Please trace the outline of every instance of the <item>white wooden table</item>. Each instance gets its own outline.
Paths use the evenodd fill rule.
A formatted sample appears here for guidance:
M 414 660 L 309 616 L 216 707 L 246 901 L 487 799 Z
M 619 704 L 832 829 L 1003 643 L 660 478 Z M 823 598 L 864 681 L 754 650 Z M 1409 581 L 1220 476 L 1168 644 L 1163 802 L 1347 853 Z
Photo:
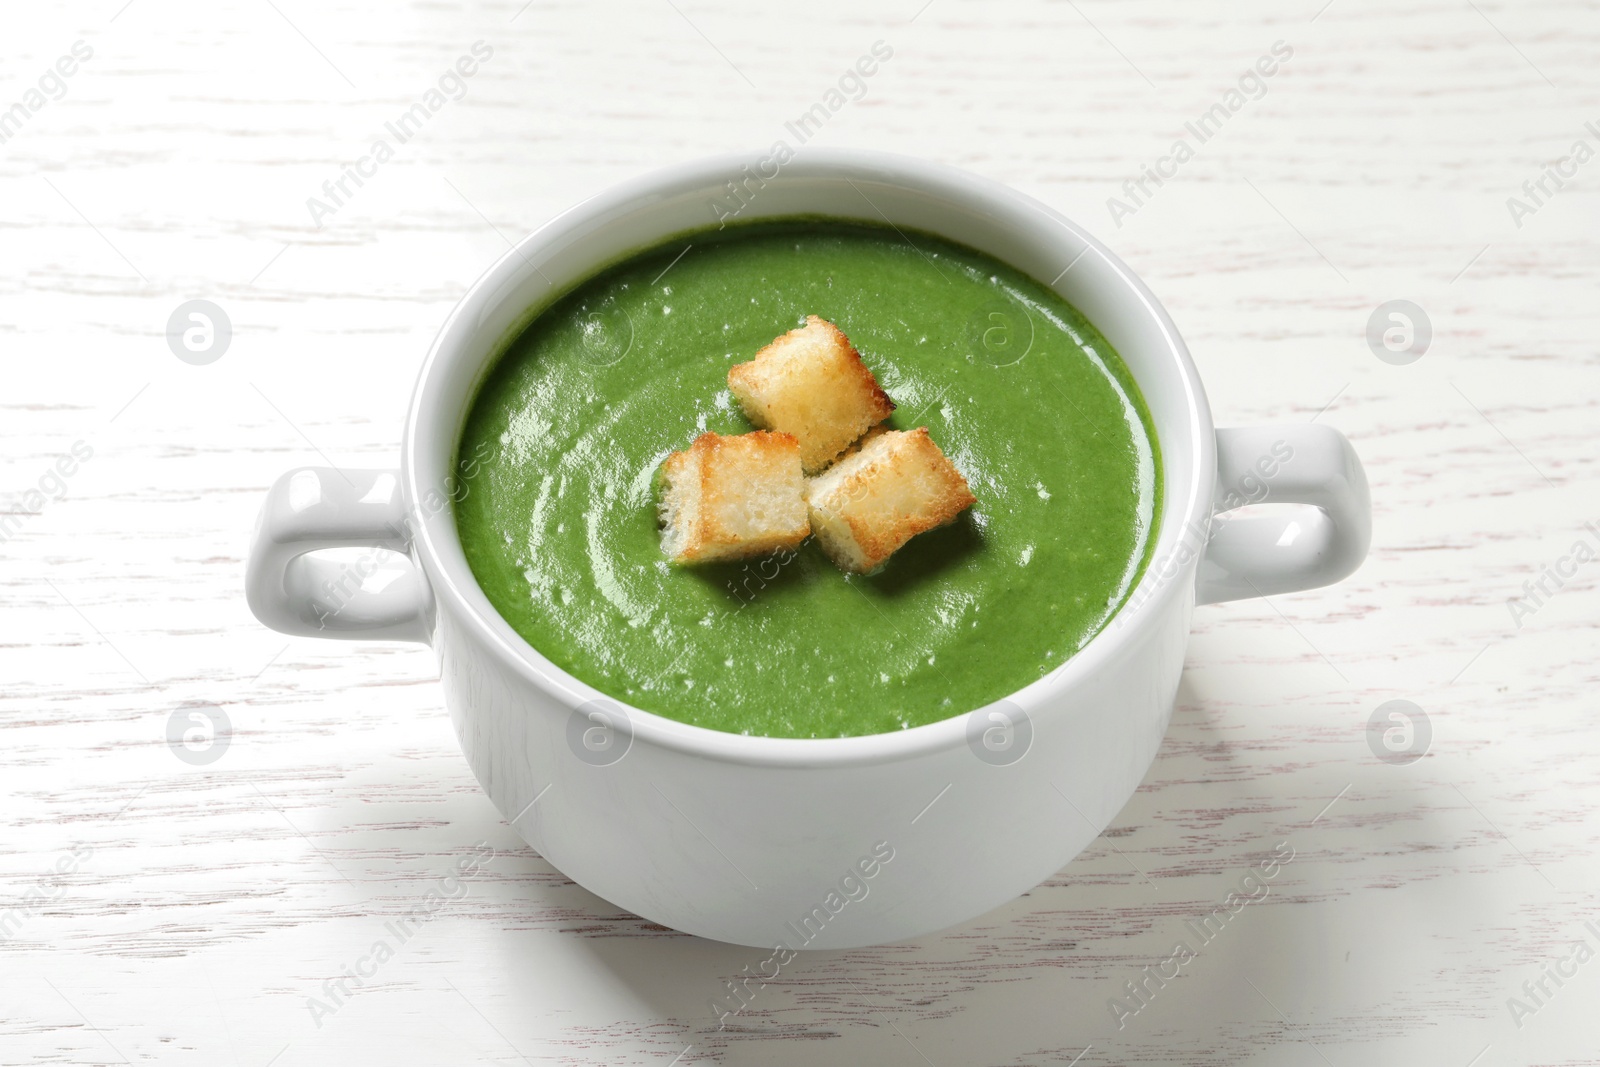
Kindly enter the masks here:
M 1600 1064 L 1600 749 L 1595 690 L 1599 562 L 1563 562 L 1578 540 L 1599 548 L 1600 305 L 1600 162 L 1563 162 L 1579 139 L 1600 151 L 1594 4 L 1484 0 L 1206 4 L 947 0 L 793 5 L 783 14 L 723 0 L 642 0 L 638 3 L 87 0 L 7 9 L 0 101 L 0 400 L 0 597 L 0 1063 L 357 1064 L 361 1063 L 766 1064 Z M 757 954 L 656 928 L 580 890 L 523 845 L 480 793 L 458 753 L 424 648 L 286 640 L 255 623 L 241 598 L 242 550 L 266 485 L 292 464 L 391 465 L 412 380 L 434 330 L 466 286 L 513 241 L 591 191 L 658 165 L 716 151 L 767 147 L 879 39 L 894 55 L 814 139 L 926 155 L 1017 185 L 1089 225 L 1146 277 L 1186 332 L 1222 424 L 1321 418 L 1352 436 L 1371 474 L 1377 535 L 1366 567 L 1335 589 L 1200 610 L 1170 737 L 1139 793 L 1095 845 L 1036 891 L 964 927 L 906 945 L 804 956 L 721 1033 L 706 1004 Z M 1280 841 L 1295 853 L 1269 891 L 1120 1022 L 1110 1006 Z M 1106 202 L 1159 158 L 1280 39 L 1294 55 L 1118 227 Z M 229 348 L 209 366 L 179 361 L 163 337 L 169 315 L 195 297 L 216 302 L 233 322 Z M 1364 337 L 1374 307 L 1401 298 L 1425 309 L 1433 341 L 1409 366 L 1380 361 Z M 1432 734 L 1424 759 L 1386 763 L 1369 743 L 1368 716 L 1394 698 L 1416 703 Z M 210 764 L 184 762 L 167 742 L 170 719 L 209 704 L 228 716 L 227 745 Z M 479 40 L 493 53 L 404 145 L 385 131 Z M 307 204 L 384 137 L 395 152 L 317 222 Z M 486 857 L 402 944 L 391 926 L 472 857 Z M 1530 613 L 1511 604 L 1550 567 L 1573 572 Z M 58 82 L 45 73 L 80 40 L 93 53 Z M 1533 199 L 1521 189 L 1558 163 L 1568 175 Z

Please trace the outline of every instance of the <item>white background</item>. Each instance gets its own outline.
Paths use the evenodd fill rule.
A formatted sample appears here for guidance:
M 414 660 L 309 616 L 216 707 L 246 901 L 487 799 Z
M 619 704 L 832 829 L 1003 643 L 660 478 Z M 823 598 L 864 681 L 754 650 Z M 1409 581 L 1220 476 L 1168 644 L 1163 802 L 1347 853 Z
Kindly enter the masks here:
M 1518 629 L 1507 603 L 1600 520 L 1594 444 L 1599 402 L 1595 161 L 1518 227 L 1505 201 L 1600 124 L 1595 62 L 1600 16 L 1593 4 L 1450 0 L 1321 3 L 812 3 L 767 11 L 726 0 L 618 4 L 103 0 L 7 6 L 0 110 L 81 39 L 94 55 L 0 150 L 0 510 L 20 519 L 0 549 L 0 1058 L 4 1063 L 686 1063 L 1081 1064 L 1596 1064 L 1600 962 L 1587 962 L 1518 1026 L 1506 1002 L 1600 920 L 1595 656 L 1599 563 L 1589 563 Z M 427 649 L 284 639 L 255 623 L 241 597 L 244 545 L 267 484 L 295 464 L 393 465 L 411 381 L 435 329 L 467 286 L 514 241 L 587 194 L 660 165 L 726 149 L 764 150 L 879 39 L 895 54 L 815 142 L 884 148 L 944 161 L 1014 185 L 1088 225 L 1150 282 L 1187 336 L 1222 424 L 1324 420 L 1352 436 L 1372 478 L 1376 532 L 1371 559 L 1353 579 L 1324 591 L 1201 609 L 1169 738 L 1141 790 L 1099 842 L 1036 891 L 959 929 L 904 945 L 802 956 L 726 1031 L 716 1033 L 706 1002 L 759 953 L 700 941 L 643 923 L 576 887 L 520 843 L 478 790 L 456 748 Z M 1283 840 L 1296 855 L 1270 889 L 1120 1031 L 1106 1004 Z M 1114 226 L 1105 203 L 1280 39 L 1294 58 L 1135 215 Z M 494 58 L 337 213 L 314 226 L 306 205 L 479 39 Z M 481 841 L 496 853 L 412 940 L 325 1019 L 308 1004 Z M 1363 337 L 1371 310 L 1391 298 L 1416 301 L 1433 321 L 1433 345 L 1409 367 L 1380 362 Z M 214 300 L 233 320 L 231 346 L 208 367 L 179 362 L 163 337 L 168 315 L 189 298 Z M 1395 767 L 1368 748 L 1367 717 L 1387 699 L 1416 701 L 1433 731 L 1426 759 Z M 193 701 L 223 708 L 233 732 L 215 763 L 188 765 L 166 744 L 168 717 Z M 43 503 L 26 494 L 80 440 L 94 456 Z

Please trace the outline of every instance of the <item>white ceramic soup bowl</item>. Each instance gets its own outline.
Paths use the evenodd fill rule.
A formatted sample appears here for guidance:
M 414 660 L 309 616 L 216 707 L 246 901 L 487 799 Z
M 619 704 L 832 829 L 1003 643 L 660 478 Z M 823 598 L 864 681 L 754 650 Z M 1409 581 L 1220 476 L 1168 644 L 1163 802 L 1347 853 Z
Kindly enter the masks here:
M 1107 248 L 1045 205 L 989 180 L 919 160 L 870 152 L 806 150 L 796 158 L 720 157 L 666 169 L 600 194 L 549 222 L 489 269 L 445 322 L 419 375 L 397 472 L 305 468 L 284 474 L 271 491 L 256 533 L 246 581 L 250 607 L 267 626 L 297 635 L 429 642 L 439 655 L 446 703 L 468 763 L 494 804 L 531 847 L 586 889 L 649 920 L 700 936 L 773 950 L 862 946 L 912 937 L 968 920 L 1017 896 L 1061 868 L 1108 826 L 1152 764 L 1168 723 L 1195 604 L 1298 590 L 1338 581 L 1360 565 L 1370 541 L 1370 504 L 1362 467 L 1344 436 L 1319 424 L 1214 430 L 1203 388 L 1177 329 L 1151 293 Z M 599 270 L 637 251 L 737 214 L 739 220 L 815 214 L 932 232 L 990 254 L 1053 288 L 1093 320 L 1133 372 L 1152 414 L 1165 473 L 1165 502 L 1151 565 L 1114 620 L 1060 668 L 991 707 L 894 734 L 823 740 L 779 739 L 714 732 L 619 704 L 550 663 L 499 616 L 473 578 L 457 535 L 450 497 L 473 489 L 455 454 L 465 416 L 486 370 L 537 312 Z M 1220 513 L 1258 503 L 1300 504 L 1229 517 Z

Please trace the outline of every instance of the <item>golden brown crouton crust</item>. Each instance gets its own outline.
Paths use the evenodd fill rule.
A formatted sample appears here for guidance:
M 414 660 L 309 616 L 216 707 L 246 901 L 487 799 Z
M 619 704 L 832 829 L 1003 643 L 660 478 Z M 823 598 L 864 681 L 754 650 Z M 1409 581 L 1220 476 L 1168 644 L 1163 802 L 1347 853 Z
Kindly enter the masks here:
M 819 329 L 825 333 L 847 354 L 849 370 L 853 373 L 861 388 L 874 424 L 888 418 L 896 408 L 893 401 L 881 387 L 876 378 L 846 334 L 834 323 L 814 315 L 807 315 L 806 327 L 795 330 L 791 334 L 810 328 Z
M 873 425 L 888 417 L 895 407 L 846 335 L 833 323 L 813 315 L 807 317 L 806 325 L 785 333 L 760 350 L 752 360 L 730 367 L 727 384 L 751 422 L 766 428 L 792 433 L 800 440 L 804 467 L 808 474 L 824 469 Z M 798 365 L 793 359 L 797 348 L 811 357 Z
M 814 525 L 822 547 L 841 568 L 859 573 L 875 569 L 915 535 L 951 522 L 976 500 L 960 471 L 950 462 L 924 427 L 905 433 L 888 432 L 874 437 L 851 459 L 851 470 L 812 480 L 811 504 Z M 879 501 L 898 484 L 924 482 L 923 493 L 911 510 L 885 509 Z M 838 537 L 837 522 L 848 530 L 848 539 Z
M 664 525 L 663 547 L 675 563 L 691 563 L 759 556 L 798 545 L 810 532 L 804 503 L 798 443 L 792 435 L 763 431 L 734 436 L 702 433 L 686 451 L 670 454 L 660 467 L 665 485 L 662 508 Z M 743 514 L 745 529 L 738 529 L 728 518 L 754 502 L 769 505 L 758 514 Z

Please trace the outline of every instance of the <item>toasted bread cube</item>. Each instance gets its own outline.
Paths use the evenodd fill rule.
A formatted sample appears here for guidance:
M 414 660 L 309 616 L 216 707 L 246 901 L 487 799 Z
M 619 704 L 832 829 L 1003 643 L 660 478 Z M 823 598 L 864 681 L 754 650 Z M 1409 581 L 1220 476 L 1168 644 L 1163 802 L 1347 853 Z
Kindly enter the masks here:
M 861 574 L 875 569 L 914 536 L 951 522 L 976 500 L 962 474 L 935 444 L 924 427 L 909 432 L 887 431 L 869 437 L 860 449 L 807 483 L 811 526 L 823 551 L 843 570 Z
M 895 407 L 843 332 L 831 322 L 809 315 L 805 326 L 782 335 L 757 353 L 753 360 L 730 368 L 727 384 L 749 419 L 759 427 L 794 435 L 800 442 L 802 463 L 807 475 L 822 471 L 869 428 L 888 417 Z
M 810 532 L 798 441 L 789 434 L 759 431 L 737 436 L 702 433 L 687 450 L 669 455 L 660 466 L 661 494 L 659 512 L 663 526 L 662 548 L 673 563 L 687 564 L 760 556 L 799 545 Z

